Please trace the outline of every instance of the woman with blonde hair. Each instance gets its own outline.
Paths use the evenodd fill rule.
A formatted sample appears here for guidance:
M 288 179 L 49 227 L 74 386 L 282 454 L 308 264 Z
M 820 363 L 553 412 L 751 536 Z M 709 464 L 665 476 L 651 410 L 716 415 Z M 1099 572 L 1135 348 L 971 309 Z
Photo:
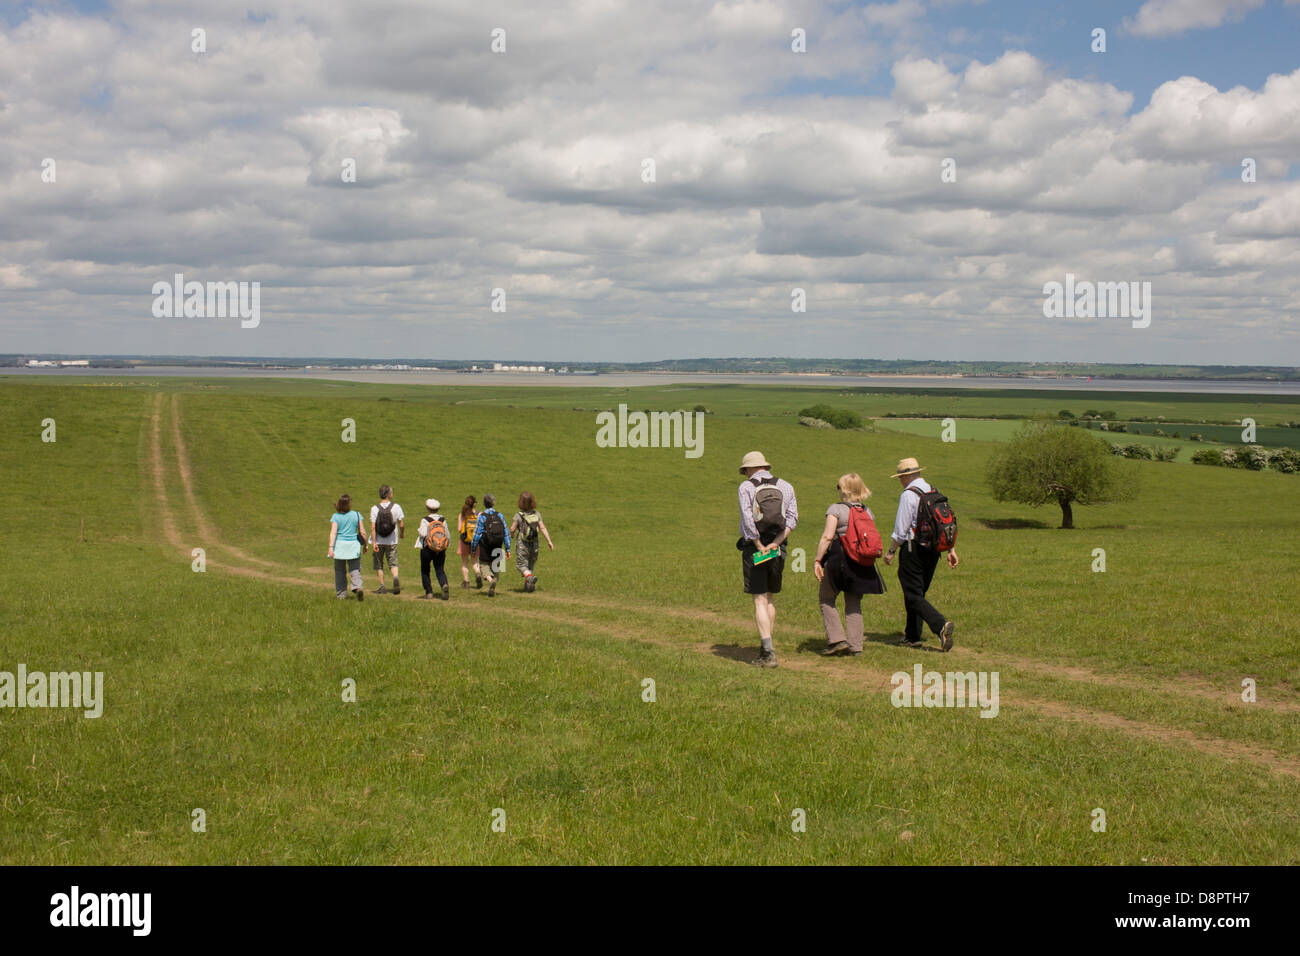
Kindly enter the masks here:
M 862 594 L 884 594 L 884 583 L 874 565 L 862 565 L 847 556 L 844 546 L 844 537 L 849 531 L 855 509 L 862 509 L 874 530 L 874 515 L 862 504 L 872 494 L 858 474 L 850 473 L 842 476 L 835 487 L 840 499 L 828 507 L 823 533 L 819 542 L 813 571 L 819 583 L 818 597 L 828 644 L 820 653 L 826 656 L 846 655 L 855 656 L 861 654 L 863 646 L 863 623 L 860 604 Z M 844 593 L 845 621 L 841 624 L 836 604 L 840 592 Z M 860 530 L 864 525 L 860 517 L 855 528 Z M 878 532 L 874 542 L 879 545 Z

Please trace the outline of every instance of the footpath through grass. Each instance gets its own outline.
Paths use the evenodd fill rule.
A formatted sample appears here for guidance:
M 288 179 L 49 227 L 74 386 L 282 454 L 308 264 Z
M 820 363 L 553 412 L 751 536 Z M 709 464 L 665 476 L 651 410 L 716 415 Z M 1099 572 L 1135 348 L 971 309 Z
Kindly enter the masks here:
M 1058 514 L 992 502 L 981 480 L 990 445 L 897 434 L 821 432 L 743 415 L 768 401 L 767 390 L 707 417 L 704 457 L 689 461 L 679 449 L 597 449 L 590 392 L 494 403 L 485 389 L 171 381 L 158 384 L 0 385 L 15 427 L 0 440 L 18 539 L 41 542 L 39 568 L 10 569 L 0 585 L 0 669 L 104 671 L 105 715 L 91 720 L 66 710 L 0 710 L 0 860 L 11 863 L 760 862 L 1283 863 L 1300 861 L 1300 704 L 1294 592 L 1300 487 L 1295 476 L 1131 462 L 1144 488 L 1133 503 L 1076 512 L 1076 531 L 1057 531 Z M 960 513 L 962 568 L 938 573 L 933 600 L 959 622 L 958 646 L 949 656 L 888 646 L 901 627 L 901 600 L 891 571 L 889 595 L 866 600 L 868 651 L 856 660 L 823 660 L 812 572 L 789 573 L 778 606 L 779 671 L 756 672 L 743 663 L 756 642 L 734 552 L 736 463 L 757 446 L 799 490 L 802 522 L 792 544 L 811 552 L 840 472 L 861 471 L 882 524 L 892 518 L 898 485 L 884 478 L 902 455 L 917 455 Z M 495 492 L 509 514 L 520 489 L 533 490 L 558 546 L 541 557 L 542 590 L 525 596 L 512 569 L 498 598 L 454 589 L 450 603 L 417 601 L 419 564 L 407 538 L 402 596 L 336 603 L 324 551 L 333 499 L 344 489 L 365 505 L 385 481 L 413 517 L 430 494 L 450 513 L 467 493 Z M 999 672 L 1000 712 L 891 707 L 888 676 L 917 664 L 931 669 Z M 1242 679 L 1257 681 L 1259 703 L 1241 703 Z M 57 420 L 58 442 L 40 442 L 40 421 Z M 193 547 L 205 548 L 209 570 L 191 572 Z M 340 441 L 342 418 L 356 421 L 357 443 Z M 1094 548 L 1106 549 L 1107 572 L 1093 573 Z M 206 811 L 207 833 L 192 831 L 193 809 Z M 1106 833 L 1091 829 L 1094 808 L 1106 810 Z M 357 703 L 343 702 L 343 680 L 355 680 Z M 491 830 L 495 809 L 505 810 L 505 833 Z

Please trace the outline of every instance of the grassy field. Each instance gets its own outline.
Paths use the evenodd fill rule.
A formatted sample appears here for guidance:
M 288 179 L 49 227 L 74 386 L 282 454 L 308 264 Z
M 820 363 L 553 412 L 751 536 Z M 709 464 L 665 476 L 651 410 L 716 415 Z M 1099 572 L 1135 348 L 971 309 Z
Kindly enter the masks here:
M 1175 448 L 1179 450 L 1173 462 L 1189 463 L 1197 450 L 1216 445 L 1149 434 L 1157 426 L 1141 425 L 1145 433 L 1139 434 L 1112 432 L 1095 429 L 1089 433 L 1107 441 L 1113 445 L 1145 444 L 1153 448 Z M 1023 424 L 1024 420 L 1006 419 L 956 419 L 954 436 L 957 441 L 1008 442 Z M 871 423 L 873 428 L 939 439 L 944 431 L 943 420 L 919 419 L 880 418 Z
M 0 442 L 16 540 L 40 542 L 26 567 L 11 558 L 0 586 L 0 669 L 104 671 L 106 704 L 99 720 L 65 710 L 0 710 L 0 859 L 2 863 L 1300 863 L 1300 670 L 1294 584 L 1300 565 L 1300 476 L 1126 461 L 1143 490 L 1131 503 L 1075 510 L 1076 530 L 1058 531 L 1059 513 L 994 502 L 982 480 L 992 438 L 951 443 L 883 428 L 864 434 L 796 426 L 797 410 L 818 400 L 873 416 L 933 411 L 966 417 L 1105 407 L 1123 415 L 1278 423 L 1300 418 L 1296 399 L 1120 395 L 1067 400 L 1064 393 L 897 394 L 726 386 L 601 389 L 449 388 L 292 381 L 110 380 L 0 382 L 11 423 Z M 931 598 L 959 624 L 951 654 L 889 646 L 902 627 L 901 598 L 891 570 L 889 595 L 864 600 L 869 644 L 860 659 L 825 659 L 812 574 L 787 572 L 777 626 L 778 671 L 747 667 L 757 644 L 735 552 L 737 462 L 750 448 L 762 449 L 799 492 L 802 521 L 791 543 L 812 552 L 839 473 L 857 470 L 867 479 L 879 521 L 891 521 L 899 486 L 886 478 L 899 457 L 915 454 L 960 514 L 962 567 L 939 570 Z M 533 490 L 558 547 L 540 559 L 541 590 L 524 595 L 512 567 L 497 598 L 454 588 L 450 603 L 418 601 L 418 561 L 409 537 L 402 550 L 404 594 L 337 603 L 325 551 L 333 500 L 345 489 L 367 505 L 382 481 L 413 516 L 432 494 L 451 512 L 467 493 L 495 492 L 509 514 L 519 490 Z M 708 408 L 703 457 L 688 460 L 680 449 L 596 448 L 594 412 L 622 402 L 633 408 Z M 890 674 L 924 668 L 1000 673 L 1000 713 L 986 720 L 974 709 L 902 709 L 890 705 Z M 1258 702 L 1241 702 L 1242 679 L 1257 681 Z M 342 419 L 356 420 L 356 443 L 340 441 Z M 206 573 L 190 570 L 194 547 L 206 549 Z M 57 442 L 41 442 L 43 419 L 57 421 Z M 1095 548 L 1106 549 L 1106 573 L 1092 572 Z M 191 829 L 193 809 L 206 811 L 206 833 Z M 356 703 L 342 701 L 343 680 L 356 681 Z M 1094 808 L 1106 811 L 1106 832 L 1092 830 Z M 505 832 L 491 829 L 495 809 L 505 810 Z M 806 813 L 806 832 L 791 829 L 795 810 Z M 644 679 L 655 681 L 656 701 L 643 701 Z

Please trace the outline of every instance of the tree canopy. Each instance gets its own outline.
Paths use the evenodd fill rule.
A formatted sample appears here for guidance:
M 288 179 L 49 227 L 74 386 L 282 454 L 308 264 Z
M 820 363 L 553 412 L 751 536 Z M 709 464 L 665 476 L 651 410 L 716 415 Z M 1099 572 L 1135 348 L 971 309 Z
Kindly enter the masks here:
M 995 452 L 988 465 L 986 478 L 994 496 L 998 501 L 1011 501 L 1037 506 L 1055 501 L 1062 509 L 1062 528 L 1073 528 L 1072 504 L 1090 505 L 1131 498 L 1136 491 L 1137 474 L 1112 454 L 1109 443 L 1080 429 L 1074 429 L 1034 420 L 1022 427 L 1009 443 Z

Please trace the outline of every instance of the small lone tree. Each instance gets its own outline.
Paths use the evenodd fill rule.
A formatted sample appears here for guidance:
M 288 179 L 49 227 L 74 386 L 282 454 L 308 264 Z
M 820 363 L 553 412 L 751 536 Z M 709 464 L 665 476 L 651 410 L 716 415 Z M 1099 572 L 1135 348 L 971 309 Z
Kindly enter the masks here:
M 1112 454 L 1109 443 L 1082 431 L 1035 420 L 1022 427 L 1009 444 L 995 452 L 988 465 L 987 480 L 995 498 L 1000 501 L 1013 501 L 1036 506 L 1055 501 L 1062 510 L 1061 529 L 1073 528 L 1072 504 L 1098 504 L 1132 497 L 1136 490 L 1136 476 Z

